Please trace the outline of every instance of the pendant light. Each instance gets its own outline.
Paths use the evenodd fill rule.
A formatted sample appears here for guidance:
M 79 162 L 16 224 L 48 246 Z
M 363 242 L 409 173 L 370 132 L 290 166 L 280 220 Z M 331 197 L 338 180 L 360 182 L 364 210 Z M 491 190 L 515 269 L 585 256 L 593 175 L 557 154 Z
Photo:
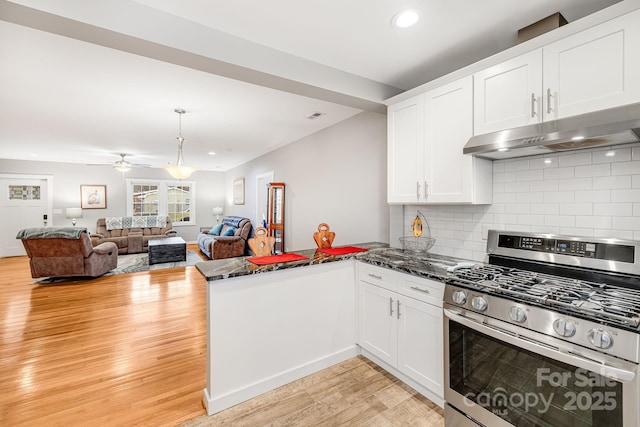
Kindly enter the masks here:
M 181 118 L 184 113 L 185 115 L 185 110 L 177 108 L 174 110 L 179 116 L 179 135 L 176 139 L 178 142 L 178 157 L 176 165 L 167 165 L 163 168 L 175 179 L 181 180 L 189 178 L 194 171 L 196 171 L 196 167 L 186 166 L 183 157 L 183 145 L 184 139 L 181 134 Z

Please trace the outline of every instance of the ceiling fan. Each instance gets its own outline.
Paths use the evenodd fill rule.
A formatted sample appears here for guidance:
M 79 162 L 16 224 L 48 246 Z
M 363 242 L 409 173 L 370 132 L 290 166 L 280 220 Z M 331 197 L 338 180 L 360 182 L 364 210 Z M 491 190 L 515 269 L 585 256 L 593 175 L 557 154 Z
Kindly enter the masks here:
M 147 168 L 152 166 L 148 164 L 131 163 L 124 158 L 128 155 L 125 153 L 119 153 L 121 158 L 113 163 L 101 164 L 90 164 L 93 165 L 111 165 L 115 169 L 121 172 L 126 172 L 134 168 Z

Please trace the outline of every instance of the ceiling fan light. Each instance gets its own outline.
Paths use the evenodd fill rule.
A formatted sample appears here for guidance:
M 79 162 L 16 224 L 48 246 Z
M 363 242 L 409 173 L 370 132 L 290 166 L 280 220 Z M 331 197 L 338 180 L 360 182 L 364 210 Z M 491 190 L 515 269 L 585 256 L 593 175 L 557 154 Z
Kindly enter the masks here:
M 131 167 L 126 165 L 118 165 L 113 167 L 120 172 L 127 172 L 131 170 Z

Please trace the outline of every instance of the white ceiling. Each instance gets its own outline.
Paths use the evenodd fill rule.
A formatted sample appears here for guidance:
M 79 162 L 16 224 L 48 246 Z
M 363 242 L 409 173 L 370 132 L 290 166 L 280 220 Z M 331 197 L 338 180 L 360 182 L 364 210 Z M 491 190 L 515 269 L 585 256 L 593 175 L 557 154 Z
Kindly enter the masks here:
M 90 0 L 0 0 L 0 158 L 87 163 L 106 163 L 118 160 L 118 153 L 129 153 L 129 161 L 158 167 L 176 161 L 178 124 L 177 106 L 187 111 L 182 120 L 185 161 L 205 170 L 224 171 L 367 110 L 384 112 L 382 100 L 515 45 L 518 29 L 558 11 L 570 22 L 617 2 L 613 0 L 539 0 L 524 2 L 509 0 L 388 0 L 383 2 L 367 0 L 326 0 L 318 3 L 295 0 L 258 1 L 182 0 Z M 416 27 L 402 30 L 390 26 L 391 16 L 404 7 L 420 8 L 423 17 Z M 306 119 L 313 112 L 326 113 L 316 120 Z

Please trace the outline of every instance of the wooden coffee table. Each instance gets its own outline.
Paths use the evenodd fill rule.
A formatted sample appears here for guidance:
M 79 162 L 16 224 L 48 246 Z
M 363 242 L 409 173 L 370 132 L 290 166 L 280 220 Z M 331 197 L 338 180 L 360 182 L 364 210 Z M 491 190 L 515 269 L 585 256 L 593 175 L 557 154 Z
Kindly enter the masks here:
M 180 237 L 170 237 L 166 238 L 151 239 L 148 243 L 149 265 L 161 263 L 186 261 L 186 242 Z

